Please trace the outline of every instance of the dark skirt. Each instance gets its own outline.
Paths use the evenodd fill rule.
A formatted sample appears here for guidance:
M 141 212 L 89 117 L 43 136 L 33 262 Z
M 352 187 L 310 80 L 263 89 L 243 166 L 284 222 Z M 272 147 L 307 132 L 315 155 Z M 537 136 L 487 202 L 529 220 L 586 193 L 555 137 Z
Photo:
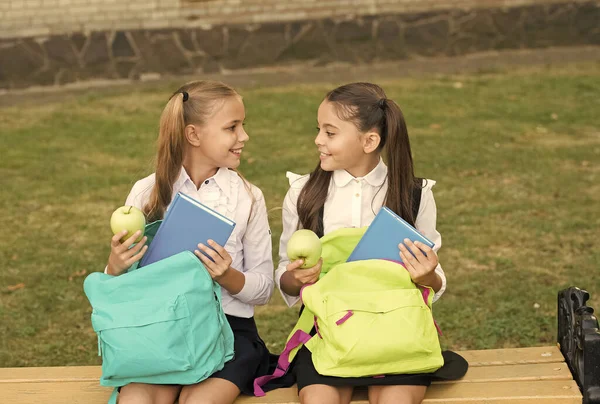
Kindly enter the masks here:
M 325 376 L 318 373 L 315 368 L 312 361 L 312 354 L 306 347 L 302 347 L 299 351 L 294 361 L 294 371 L 299 392 L 304 387 L 311 385 L 320 384 L 338 387 L 348 386 L 359 387 L 389 385 L 404 385 L 429 386 L 433 380 L 455 380 L 463 377 L 467 370 L 468 364 L 464 358 L 457 354 L 451 351 L 443 351 L 444 363 L 443 367 L 433 373 L 421 374 L 410 374 L 386 375 L 375 377 L 343 377 Z
M 227 380 L 231 382 L 237 386 L 243 394 L 253 395 L 253 381 L 257 377 L 267 374 L 269 370 L 272 358 L 265 344 L 259 335 L 254 318 L 243 318 L 226 315 L 227 319 L 232 329 L 234 336 L 234 358 L 225 364 L 223 369 L 213 374 L 210 378 L 219 378 Z

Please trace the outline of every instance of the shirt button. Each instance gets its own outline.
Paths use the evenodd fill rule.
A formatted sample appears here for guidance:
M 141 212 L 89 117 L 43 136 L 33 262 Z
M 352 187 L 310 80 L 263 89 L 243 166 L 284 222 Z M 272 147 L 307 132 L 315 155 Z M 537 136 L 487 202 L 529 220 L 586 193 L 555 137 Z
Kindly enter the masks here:
M 354 195 L 357 197 L 360 197 L 360 194 L 358 193 Z
M 205 182 L 205 184 L 209 184 L 209 180 L 205 180 L 204 184 Z
M 357 179 L 356 178 L 355 183 L 359 183 L 360 181 Z

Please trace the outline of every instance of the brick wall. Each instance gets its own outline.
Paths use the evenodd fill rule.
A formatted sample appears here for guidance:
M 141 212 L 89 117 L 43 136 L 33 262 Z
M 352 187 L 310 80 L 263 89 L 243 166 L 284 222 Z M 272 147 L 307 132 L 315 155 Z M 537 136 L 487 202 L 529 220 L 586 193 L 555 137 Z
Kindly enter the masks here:
M 194 75 L 260 67 L 295 65 L 299 64 L 322 65 L 337 62 L 360 64 L 422 57 L 455 56 L 477 52 L 557 46 L 600 45 L 600 0 L 286 0 L 0 0 L 0 90 L 39 86 L 56 86 L 98 79 L 141 79 L 152 77 Z
M 499 8 L 558 3 L 565 2 L 560 0 L 0 0 L 0 38 L 36 37 L 80 32 L 85 34 L 95 31 L 172 28 L 191 28 L 217 24 L 260 23 L 275 21 L 289 21 L 351 16 L 392 14 L 453 9 Z M 586 0 L 576 0 L 571 3 L 580 3 Z

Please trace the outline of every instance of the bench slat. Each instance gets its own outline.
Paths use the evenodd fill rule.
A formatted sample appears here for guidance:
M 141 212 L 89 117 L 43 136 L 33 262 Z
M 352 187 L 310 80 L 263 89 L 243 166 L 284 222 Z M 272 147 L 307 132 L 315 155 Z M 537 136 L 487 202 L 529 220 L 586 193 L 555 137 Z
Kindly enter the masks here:
M 476 382 L 481 383 L 492 382 L 515 381 L 552 380 L 574 380 L 568 367 L 565 363 L 542 363 L 540 364 L 497 365 L 493 366 L 481 366 L 469 368 L 466 375 L 461 379 L 456 381 L 438 382 L 433 382 L 436 384 L 462 383 L 471 383 Z
M 491 366 L 543 363 L 559 363 L 565 361 L 557 346 L 547 346 L 545 347 L 517 348 L 483 350 L 461 351 L 460 353 L 469 363 L 470 368 L 485 366 Z M 100 366 L 77 366 L 75 367 L 51 367 L 29 368 L 0 368 L 0 382 L 12 380 L 21 380 L 25 381 L 30 380 L 74 380 L 99 380 L 100 374 Z
M 54 382 L 81 381 L 93 381 L 98 382 L 101 375 L 101 366 L 83 366 L 61 367 L 56 367 L 31 367 L 9 368 L 0 368 L 0 383 L 11 382 L 39 382 L 43 381 Z
M 515 348 L 482 350 L 460 351 L 459 354 L 465 358 L 469 363 L 470 367 L 497 365 L 519 364 L 530 363 L 547 363 L 564 362 L 564 357 L 557 346 L 545 346 L 543 347 Z
M 432 385 L 428 390 L 424 404 L 444 403 L 463 404 L 490 403 L 533 404 L 581 404 L 582 398 L 575 381 L 544 381 L 526 382 L 511 382 L 471 383 L 440 384 Z M 110 389 L 100 387 L 96 382 L 65 382 L 58 385 L 51 382 L 4 383 L 1 388 L 3 402 L 17 402 L 21 404 L 37 404 L 41 402 L 48 404 L 105 404 L 110 394 Z M 277 390 L 269 393 L 266 397 L 241 397 L 235 404 L 294 404 L 299 402 L 295 388 Z M 360 391 L 355 394 L 353 404 L 367 404 L 366 392 Z
M 572 380 L 570 371 L 565 363 L 542 363 L 538 364 L 500 365 L 471 367 L 463 379 L 446 383 L 479 382 L 497 381 L 540 380 Z M 34 368 L 8 368 L 0 369 L 0 383 L 51 382 L 62 382 L 89 381 L 98 382 L 101 374 L 100 366 L 83 366 L 81 367 L 56 367 Z

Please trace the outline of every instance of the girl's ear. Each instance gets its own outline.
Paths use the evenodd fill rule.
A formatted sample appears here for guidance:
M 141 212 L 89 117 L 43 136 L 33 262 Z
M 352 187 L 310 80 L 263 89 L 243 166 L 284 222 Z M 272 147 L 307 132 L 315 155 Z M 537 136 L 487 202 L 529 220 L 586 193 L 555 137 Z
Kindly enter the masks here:
M 366 133 L 365 132 L 363 139 L 363 149 L 366 154 L 368 154 L 372 152 L 377 150 L 381 141 L 381 137 L 380 137 L 379 133 L 378 133 L 374 131 L 370 131 Z
M 199 146 L 200 144 L 200 136 L 199 129 L 194 125 L 191 124 L 186 126 L 184 130 L 187 141 L 193 146 Z

